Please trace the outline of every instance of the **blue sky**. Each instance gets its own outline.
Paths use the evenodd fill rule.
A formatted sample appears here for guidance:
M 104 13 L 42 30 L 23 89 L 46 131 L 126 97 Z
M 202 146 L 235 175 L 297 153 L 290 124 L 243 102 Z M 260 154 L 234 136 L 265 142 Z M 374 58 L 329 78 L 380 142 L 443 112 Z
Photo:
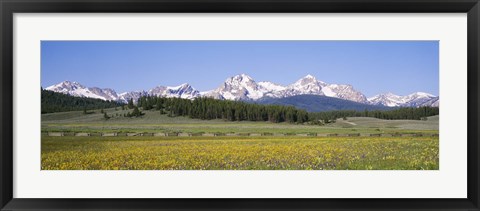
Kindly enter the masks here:
M 159 85 L 174 86 L 184 83 L 188 83 L 201 92 L 219 87 L 226 78 L 243 73 L 248 74 L 257 81 L 269 81 L 285 85 L 292 83 L 308 74 L 315 76 L 319 80 L 329 83 L 349 84 L 369 97 L 380 93 L 391 92 L 402 96 L 416 91 L 420 91 L 438 95 L 439 85 L 439 43 L 435 41 L 41 41 L 41 85 L 45 87 L 67 80 L 76 81 L 88 87 L 112 88 L 119 92 L 141 90 L 147 90 Z

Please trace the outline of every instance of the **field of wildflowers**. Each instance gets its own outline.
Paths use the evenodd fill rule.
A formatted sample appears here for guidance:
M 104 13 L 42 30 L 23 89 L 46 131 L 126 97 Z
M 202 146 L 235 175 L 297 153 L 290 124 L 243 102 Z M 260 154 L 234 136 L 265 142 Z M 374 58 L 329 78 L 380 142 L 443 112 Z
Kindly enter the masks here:
M 42 138 L 41 170 L 439 170 L 439 137 L 433 137 L 75 137 L 50 137 L 46 136 Z

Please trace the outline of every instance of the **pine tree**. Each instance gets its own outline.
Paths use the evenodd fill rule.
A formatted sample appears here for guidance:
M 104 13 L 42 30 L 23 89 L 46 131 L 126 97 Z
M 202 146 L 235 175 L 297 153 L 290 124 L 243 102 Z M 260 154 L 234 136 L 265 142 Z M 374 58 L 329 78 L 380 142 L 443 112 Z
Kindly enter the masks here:
M 137 117 L 144 115 L 144 113 L 140 112 L 138 108 L 138 107 L 135 106 L 134 109 L 135 110 L 133 110 L 131 115 Z
M 128 108 L 130 109 L 134 108 L 133 100 L 131 97 L 128 102 Z
M 106 111 L 104 114 L 104 119 L 108 120 L 109 119 L 111 118 L 107 115 Z

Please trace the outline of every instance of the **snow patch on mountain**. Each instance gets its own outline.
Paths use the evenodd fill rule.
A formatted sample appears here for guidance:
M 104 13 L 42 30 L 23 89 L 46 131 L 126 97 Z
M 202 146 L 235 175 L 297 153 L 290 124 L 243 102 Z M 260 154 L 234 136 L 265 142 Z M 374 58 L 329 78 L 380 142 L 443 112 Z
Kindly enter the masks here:
M 162 86 L 158 86 L 148 91 L 148 95 L 155 96 L 167 97 L 171 98 L 176 97 L 174 98 L 193 99 L 200 96 L 200 92 L 192 87 L 192 86 L 186 83 L 185 83 L 178 86 L 172 86 L 174 87 L 166 86 L 168 87 Z

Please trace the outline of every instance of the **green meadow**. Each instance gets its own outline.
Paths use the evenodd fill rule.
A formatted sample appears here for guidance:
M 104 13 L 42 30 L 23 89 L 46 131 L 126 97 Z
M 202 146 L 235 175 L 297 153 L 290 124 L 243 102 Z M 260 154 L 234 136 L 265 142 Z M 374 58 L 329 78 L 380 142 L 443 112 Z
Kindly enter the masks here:
M 358 133 L 372 134 L 383 133 L 422 133 L 433 134 L 438 133 L 438 116 L 429 117 L 427 121 L 419 120 L 384 120 L 366 117 L 355 117 L 347 118 L 347 120 L 339 119 L 334 123 L 328 125 L 322 126 L 302 124 L 242 121 L 208 120 L 193 119 L 186 117 L 169 117 L 156 111 L 144 111 L 145 115 L 139 118 L 122 117 L 128 110 L 114 109 L 105 109 L 105 112 L 113 118 L 105 120 L 100 110 L 95 110 L 93 114 L 84 115 L 82 111 L 65 112 L 42 114 L 42 132 L 177 132 L 196 133 L 200 132 L 211 133 L 318 133 L 335 133 L 339 134 Z
M 42 170 L 439 170 L 439 137 L 433 134 L 438 134 L 438 116 L 430 117 L 426 120 L 385 120 L 363 117 L 339 119 L 334 123 L 321 126 L 317 125 L 242 121 L 236 122 L 229 122 L 222 120 L 201 120 L 184 117 L 169 117 L 156 111 L 144 111 L 145 115 L 137 118 L 124 117 L 125 110 L 111 108 L 104 111 L 112 117 L 106 121 L 99 109 L 88 115 L 78 111 L 42 114 Z M 47 136 L 48 132 L 77 132 L 90 133 L 126 132 L 139 133 L 149 132 L 156 133 L 204 133 L 261 134 L 291 134 L 287 136 L 219 136 L 215 137 L 195 136 L 180 137 L 174 136 L 151 137 L 143 136 L 124 137 L 64 136 L 57 137 Z M 369 137 L 368 134 L 423 134 L 418 137 Z M 360 134 L 360 137 L 337 136 L 333 137 L 320 137 L 320 134 Z M 299 136 L 302 134 L 319 134 L 319 136 Z

